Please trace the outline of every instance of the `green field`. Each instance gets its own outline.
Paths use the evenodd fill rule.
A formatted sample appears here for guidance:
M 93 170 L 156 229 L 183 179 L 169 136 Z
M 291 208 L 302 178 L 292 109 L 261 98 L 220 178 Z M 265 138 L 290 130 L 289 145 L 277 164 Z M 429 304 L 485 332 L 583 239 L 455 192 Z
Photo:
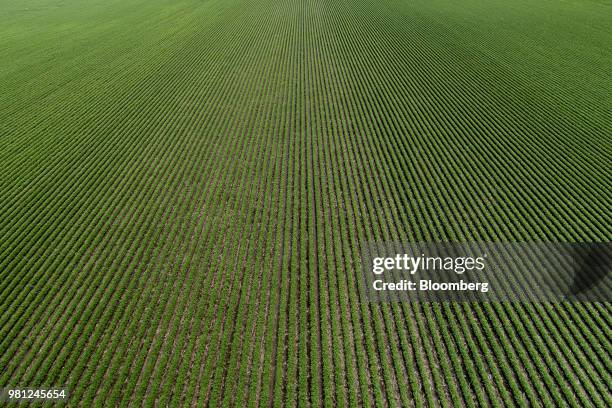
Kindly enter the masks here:
M 72 406 L 497 406 L 612 406 L 612 309 L 609 303 L 371 303 L 362 289 L 360 246 L 368 241 L 455 242 L 609 242 L 612 237 L 612 2 L 603 0 L 0 0 L 0 386 L 68 386 Z

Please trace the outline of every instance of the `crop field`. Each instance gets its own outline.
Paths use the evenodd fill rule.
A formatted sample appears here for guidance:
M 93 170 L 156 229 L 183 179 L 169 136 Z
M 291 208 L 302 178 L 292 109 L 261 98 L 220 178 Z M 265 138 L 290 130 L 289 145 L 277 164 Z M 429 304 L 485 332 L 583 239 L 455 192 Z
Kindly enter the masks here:
M 378 303 L 367 301 L 362 284 L 360 246 L 371 241 L 448 242 L 609 242 L 612 237 L 612 2 L 601 0 L 0 0 L 0 387 L 68 387 L 68 406 L 378 406 L 382 407 L 439 406 L 612 406 L 612 310 L 608 302 L 406 302 Z

